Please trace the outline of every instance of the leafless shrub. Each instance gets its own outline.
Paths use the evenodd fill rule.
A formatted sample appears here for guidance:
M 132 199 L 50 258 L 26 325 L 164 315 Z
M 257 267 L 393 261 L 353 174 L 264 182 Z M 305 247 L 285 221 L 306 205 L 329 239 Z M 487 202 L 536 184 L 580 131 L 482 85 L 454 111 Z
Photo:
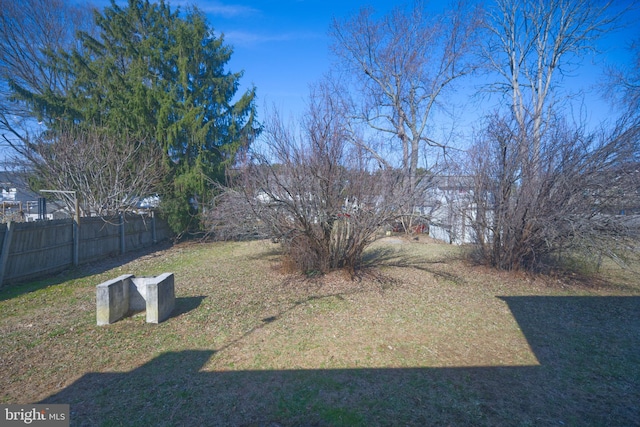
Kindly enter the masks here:
M 606 255 L 620 261 L 622 255 L 637 248 L 637 228 L 633 217 L 622 215 L 640 207 L 640 171 L 638 138 L 640 130 L 636 124 L 621 124 L 615 131 L 589 135 L 580 129 L 570 129 L 561 122 L 554 122 L 535 157 L 527 148 L 532 147 L 526 132 L 520 132 L 520 126 L 495 116 L 471 152 L 472 172 L 475 180 L 473 221 L 477 243 L 477 254 L 485 262 L 502 269 L 536 269 L 547 266 L 549 262 L 565 256 L 578 254 L 596 259 Z
M 364 248 L 373 241 L 383 225 L 392 220 L 412 202 L 405 181 L 406 175 L 396 170 L 380 168 L 371 155 L 358 144 L 353 143 L 354 134 L 350 131 L 341 101 L 330 92 L 326 86 L 320 86 L 312 95 L 308 113 L 299 133 L 295 133 L 275 114 L 265 125 L 264 152 L 252 151 L 248 160 L 236 171 L 227 194 L 227 212 L 234 211 L 236 217 L 252 215 L 253 221 L 252 228 L 266 231 L 267 235 L 282 245 L 285 255 L 299 270 L 324 272 L 334 269 L 353 270 L 359 266 Z
M 203 226 L 206 231 L 205 239 L 212 239 L 221 241 L 263 239 L 270 237 L 269 232 L 255 214 L 252 206 L 247 199 L 245 192 L 240 188 L 227 187 L 217 183 L 212 183 L 216 192 L 216 196 L 212 198 L 212 202 L 210 207 L 203 216 Z M 235 183 L 240 180 L 234 169 L 229 178 L 229 183 Z

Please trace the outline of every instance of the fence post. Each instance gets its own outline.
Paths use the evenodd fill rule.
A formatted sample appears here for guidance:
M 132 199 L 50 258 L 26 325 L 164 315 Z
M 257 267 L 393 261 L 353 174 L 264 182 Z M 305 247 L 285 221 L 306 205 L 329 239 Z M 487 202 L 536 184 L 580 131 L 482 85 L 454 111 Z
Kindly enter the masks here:
M 120 248 L 121 254 L 125 254 L 126 249 L 125 244 L 125 230 L 124 215 L 120 213 L 120 222 L 119 226 L 120 236 Z
M 79 235 L 80 217 L 79 200 L 74 191 L 74 206 L 75 210 L 74 215 L 72 230 L 73 236 L 73 266 L 76 267 L 79 265 L 79 251 L 80 237 Z
M 74 267 L 79 266 L 79 226 L 78 222 L 74 219 L 72 223 L 72 231 L 73 245 L 72 262 Z
M 156 224 L 155 213 L 152 209 L 151 211 L 151 215 L 152 233 L 152 241 L 154 245 L 155 243 L 156 245 L 157 241 Z
M 3 284 L 4 275 L 8 258 L 11 243 L 13 226 L 11 221 L 7 222 L 7 227 L 0 254 L 0 288 L 2 288 Z

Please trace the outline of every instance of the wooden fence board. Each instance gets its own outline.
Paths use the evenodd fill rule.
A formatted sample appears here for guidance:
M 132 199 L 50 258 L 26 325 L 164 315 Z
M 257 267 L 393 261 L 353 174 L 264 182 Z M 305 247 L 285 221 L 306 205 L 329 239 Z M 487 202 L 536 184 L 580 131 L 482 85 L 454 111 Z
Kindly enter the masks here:
M 73 266 L 74 239 L 73 234 L 73 220 L 69 219 L 20 223 L 13 223 L 11 243 L 6 256 L 5 268 L 0 273 L 0 286 L 45 277 L 49 274 L 57 273 Z M 157 242 L 170 238 L 172 234 L 165 221 L 145 216 L 136 215 L 125 217 L 124 227 L 121 226 L 119 217 L 106 219 L 93 217 L 81 218 L 79 228 L 78 263 L 82 264 L 121 254 L 121 244 L 124 238 L 125 252 L 132 251 L 151 246 Z M 6 234 L 7 224 L 0 224 L 0 252 Z M 154 242 L 154 228 L 156 238 Z M 121 235 L 123 229 L 125 234 Z
M 61 271 L 69 266 L 72 261 L 73 238 L 72 231 L 72 220 L 56 220 L 44 222 L 18 223 L 11 224 L 14 228 L 11 246 L 4 276 L 4 282 L 12 282 L 18 279 L 25 280 L 42 276 L 49 273 Z

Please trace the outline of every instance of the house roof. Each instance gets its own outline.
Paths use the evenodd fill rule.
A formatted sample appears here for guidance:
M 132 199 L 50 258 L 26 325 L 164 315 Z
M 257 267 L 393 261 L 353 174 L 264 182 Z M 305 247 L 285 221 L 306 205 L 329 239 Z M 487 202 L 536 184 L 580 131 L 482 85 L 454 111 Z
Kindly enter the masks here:
M 12 201 L 19 202 L 36 201 L 40 196 L 29 188 L 26 177 L 24 173 L 8 171 L 0 171 L 0 201 Z M 11 190 L 15 188 L 15 193 Z

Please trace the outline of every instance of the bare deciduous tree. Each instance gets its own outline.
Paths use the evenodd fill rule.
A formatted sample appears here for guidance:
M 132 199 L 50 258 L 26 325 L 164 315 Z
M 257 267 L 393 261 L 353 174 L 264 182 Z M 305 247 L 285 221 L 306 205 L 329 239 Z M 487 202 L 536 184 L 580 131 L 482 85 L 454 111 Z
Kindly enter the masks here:
M 23 141 L 28 139 L 34 132 L 34 118 L 28 109 L 22 104 L 13 100 L 11 95 L 10 86 L 17 85 L 37 94 L 43 94 L 49 91 L 65 91 L 69 83 L 64 74 L 55 69 L 45 66 L 48 53 L 60 50 L 69 51 L 75 44 L 75 32 L 82 29 L 90 32 L 93 22 L 90 8 L 83 6 L 74 6 L 63 0 L 27 0 L 18 2 L 10 0 L 0 0 L 0 132 L 6 132 L 6 140 L 20 148 Z
M 163 175 L 162 157 L 159 148 L 125 135 L 111 135 L 98 129 L 88 131 L 71 128 L 40 137 L 35 143 L 30 143 L 25 153 L 29 169 L 39 181 L 35 184 L 43 189 L 71 190 L 77 192 L 84 215 L 96 215 L 106 217 L 134 210 L 142 198 L 152 196 L 157 193 L 159 184 Z
M 491 36 L 487 38 L 484 53 L 490 68 L 500 77 L 492 86 L 493 90 L 508 97 L 510 110 L 521 132 L 530 131 L 529 143 L 522 146 L 533 160 L 538 155 L 542 138 L 548 123 L 556 112 L 556 105 L 564 100 L 555 92 L 558 81 L 562 76 L 575 70 L 582 55 L 589 51 L 594 51 L 597 38 L 612 28 L 618 15 L 613 13 L 613 1 L 579 0 L 540 1 L 536 0 L 497 0 L 486 21 L 488 30 Z
M 637 173 L 632 171 L 637 167 L 638 141 L 637 123 L 620 122 L 614 131 L 590 134 L 583 128 L 569 125 L 564 110 L 567 95 L 560 92 L 560 79 L 577 64 L 583 53 L 594 48 L 594 41 L 603 33 L 614 27 L 617 16 L 613 12 L 612 2 L 598 2 L 590 0 L 541 2 L 536 0 L 497 0 L 487 23 L 491 33 L 484 52 L 492 70 L 499 76 L 492 88 L 508 97 L 509 109 L 492 116 L 484 133 L 473 149 L 471 174 L 477 179 L 474 194 L 476 209 L 474 221 L 479 252 L 484 260 L 497 267 L 506 269 L 537 268 L 549 261 L 550 255 L 565 252 L 615 255 L 616 243 L 623 249 L 628 221 L 617 216 L 623 205 L 622 197 L 637 191 Z
M 429 16 L 424 3 L 418 0 L 408 12 L 398 7 L 380 20 L 375 19 L 372 9 L 362 9 L 358 15 L 344 22 L 336 21 L 332 24 L 333 48 L 347 73 L 353 76 L 357 93 L 351 115 L 385 136 L 396 151 L 402 153 L 400 168 L 406 175 L 411 189 L 415 189 L 418 181 L 418 170 L 420 159 L 426 157 L 423 152 L 428 147 L 442 147 L 446 145 L 432 134 L 430 119 L 446 91 L 460 78 L 472 72 L 477 65 L 468 55 L 474 50 L 481 15 L 477 9 L 471 9 L 463 2 L 454 3 L 447 14 L 440 16 Z M 379 147 L 363 143 L 362 148 L 367 150 L 385 167 L 397 167 Z

